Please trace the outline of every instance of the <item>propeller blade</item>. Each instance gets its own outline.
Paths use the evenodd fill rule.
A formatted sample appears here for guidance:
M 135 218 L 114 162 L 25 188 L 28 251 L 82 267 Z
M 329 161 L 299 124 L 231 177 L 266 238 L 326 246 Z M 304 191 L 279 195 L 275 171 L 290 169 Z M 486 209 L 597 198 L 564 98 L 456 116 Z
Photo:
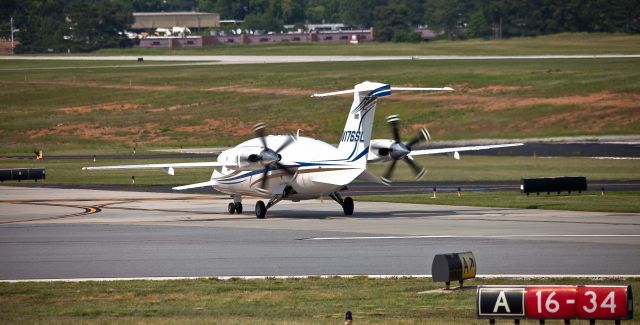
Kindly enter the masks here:
M 418 166 L 413 160 L 408 157 L 404 157 L 403 160 L 405 162 L 411 167 L 414 172 L 416 176 L 416 180 L 418 180 L 422 178 L 426 173 L 426 169 Z
M 382 178 L 384 181 L 389 183 L 391 182 L 391 178 L 397 162 L 397 160 L 393 160 L 391 164 L 387 170 L 385 174 Z
M 409 148 L 416 144 L 422 141 L 426 141 L 427 142 L 431 141 L 431 138 L 429 133 L 427 129 L 426 128 L 422 128 L 418 134 L 410 141 L 406 144 Z
M 264 172 L 263 172 L 261 181 L 261 185 L 260 185 L 259 189 L 266 190 L 266 186 L 268 181 L 267 179 L 267 175 L 269 171 L 269 166 L 265 166 Z
M 295 141 L 295 139 L 293 135 L 289 134 L 285 142 L 283 142 L 281 146 L 274 152 L 278 153 L 287 147 Z
M 261 122 L 258 122 L 254 127 L 254 131 L 257 137 L 259 137 L 265 149 L 269 147 L 268 146 L 266 140 L 265 130 L 266 128 L 265 123 Z
M 391 126 L 395 142 L 400 142 L 400 136 L 398 127 L 398 123 L 399 119 L 398 115 L 392 115 L 387 117 L 387 121 Z

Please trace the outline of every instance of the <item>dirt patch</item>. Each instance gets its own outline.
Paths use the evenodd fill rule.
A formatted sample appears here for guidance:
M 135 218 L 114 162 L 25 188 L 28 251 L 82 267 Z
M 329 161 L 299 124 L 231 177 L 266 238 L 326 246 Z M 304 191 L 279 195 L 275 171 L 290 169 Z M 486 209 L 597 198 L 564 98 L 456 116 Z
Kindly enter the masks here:
M 204 103 L 197 103 L 185 104 L 181 104 L 168 107 L 165 107 L 147 110 L 150 112 L 156 112 L 173 111 L 198 107 Z
M 420 101 L 446 103 L 449 107 L 458 109 L 473 108 L 477 108 L 489 111 L 502 110 L 511 108 L 533 106 L 540 105 L 594 107 L 595 108 L 609 108 L 613 107 L 624 108 L 639 108 L 640 95 L 636 94 L 622 94 L 606 92 L 591 93 L 593 94 L 570 96 L 543 98 L 539 97 L 531 97 L 527 98 L 506 96 L 488 96 L 466 95 L 405 95 L 392 98 L 392 100 L 409 101 Z
M 88 113 L 93 111 L 102 110 L 116 111 L 123 110 L 132 110 L 137 109 L 141 106 L 139 104 L 127 103 L 109 103 L 103 104 L 80 106 L 63 108 L 58 110 L 68 113 Z
M 197 125 L 176 127 L 173 130 L 181 132 L 194 133 L 210 133 L 212 129 L 230 136 L 245 138 L 243 137 L 252 137 L 254 134 L 254 127 L 255 123 L 251 122 L 245 122 L 232 118 L 218 118 L 216 119 L 206 119 Z M 312 136 L 314 131 L 316 130 L 316 126 L 309 123 L 295 122 L 279 123 L 266 121 L 267 131 L 268 134 L 283 134 L 293 132 L 295 133 L 298 129 L 303 130 L 301 135 L 308 136 Z
M 253 124 L 247 122 L 243 122 L 237 119 L 225 118 L 219 118 L 217 119 L 206 119 L 197 125 L 176 127 L 173 130 L 180 132 L 195 133 L 211 133 L 211 130 L 216 130 L 222 133 L 240 137 L 244 137 L 253 134 Z
M 171 138 L 164 136 L 158 136 L 161 131 L 159 125 L 155 123 L 146 123 L 138 126 L 118 127 L 101 126 L 88 123 L 81 123 L 77 124 L 60 124 L 47 128 L 27 131 L 26 135 L 31 139 L 54 135 L 68 135 L 86 139 L 100 139 L 119 142 L 123 142 L 140 141 L 144 138 L 144 142 L 159 142 L 167 140 Z
M 168 86 L 146 85 L 136 85 L 135 83 L 131 83 L 127 80 L 117 84 L 108 84 L 92 82 L 80 81 L 67 81 L 63 80 L 49 81 L 13 81 L 15 80 L 10 81 L 4 80 L 5 81 L 0 81 L 0 83 L 24 84 L 41 85 L 58 85 L 82 87 L 96 88 L 111 89 L 127 89 L 151 91 L 161 91 L 174 90 L 178 88 L 175 86 Z
M 544 129 L 551 127 L 566 128 L 576 128 L 581 131 L 598 132 L 607 129 L 618 129 L 616 128 L 626 129 L 634 125 L 640 125 L 640 114 L 629 114 L 628 109 L 624 107 L 616 107 L 602 108 L 589 107 L 585 108 L 577 108 L 568 112 L 553 114 L 548 115 L 530 120 L 515 123 L 509 127 L 516 130 L 530 131 Z
M 465 89 L 466 88 L 459 89 L 470 93 L 489 93 L 493 94 L 509 92 L 523 90 L 530 89 L 530 87 L 516 86 L 507 86 L 493 85 L 491 86 L 483 87 L 479 88 Z M 456 89 L 458 88 L 453 88 Z
M 203 89 L 204 91 L 223 92 L 243 93 L 252 94 L 268 94 L 272 95 L 293 96 L 309 96 L 313 93 L 310 91 L 305 89 L 287 88 L 274 88 L 270 87 L 264 88 L 253 87 L 241 85 L 229 85 L 231 86 L 215 87 L 211 88 Z

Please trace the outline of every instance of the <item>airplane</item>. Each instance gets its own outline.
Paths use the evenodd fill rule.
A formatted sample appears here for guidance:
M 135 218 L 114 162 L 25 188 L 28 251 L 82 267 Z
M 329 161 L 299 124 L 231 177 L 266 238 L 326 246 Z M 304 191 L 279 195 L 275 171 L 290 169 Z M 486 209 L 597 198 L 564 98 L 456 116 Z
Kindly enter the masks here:
M 390 96 L 392 91 L 452 91 L 450 87 L 436 88 L 392 87 L 388 84 L 366 81 L 355 85 L 353 89 L 327 93 L 313 94 L 312 97 L 322 97 L 346 94 L 353 94 L 353 100 L 338 147 L 313 138 L 291 135 L 267 135 L 265 124 L 260 122 L 254 127 L 255 137 L 220 153 L 216 162 L 175 163 L 86 167 L 82 170 L 155 169 L 165 169 L 169 175 L 175 175 L 175 169 L 213 167 L 213 172 L 209 181 L 172 188 L 178 190 L 208 187 L 230 195 L 233 201 L 228 204 L 228 213 L 243 213 L 242 196 L 249 196 L 267 199 L 267 203 L 261 200 L 255 203 L 255 214 L 258 219 L 264 219 L 268 210 L 282 200 L 299 201 L 329 196 L 341 206 L 345 215 L 352 215 L 354 211 L 353 199 L 339 194 L 356 179 L 389 185 L 397 162 L 401 160 L 409 165 L 419 180 L 427 171 L 412 160 L 414 156 L 450 153 L 459 160 L 459 152 L 517 146 L 524 144 L 518 143 L 433 149 L 411 150 L 417 144 L 430 141 L 432 137 L 424 127 L 416 137 L 407 142 L 401 142 L 398 124 L 399 118 L 396 114 L 387 118 L 394 135 L 393 139 L 371 139 L 373 124 L 378 98 Z M 367 170 L 367 162 L 392 162 L 381 179 Z

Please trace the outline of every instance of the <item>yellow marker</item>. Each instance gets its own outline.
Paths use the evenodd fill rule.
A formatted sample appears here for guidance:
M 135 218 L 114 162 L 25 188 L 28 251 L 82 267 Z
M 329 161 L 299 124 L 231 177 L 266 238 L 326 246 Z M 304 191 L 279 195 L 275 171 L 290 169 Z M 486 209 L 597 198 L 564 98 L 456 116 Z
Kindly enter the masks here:
M 467 279 L 474 278 L 476 274 L 477 265 L 476 264 L 475 258 L 472 253 L 473 252 L 466 252 L 462 253 L 459 253 L 459 256 L 462 267 L 462 277 L 463 279 Z

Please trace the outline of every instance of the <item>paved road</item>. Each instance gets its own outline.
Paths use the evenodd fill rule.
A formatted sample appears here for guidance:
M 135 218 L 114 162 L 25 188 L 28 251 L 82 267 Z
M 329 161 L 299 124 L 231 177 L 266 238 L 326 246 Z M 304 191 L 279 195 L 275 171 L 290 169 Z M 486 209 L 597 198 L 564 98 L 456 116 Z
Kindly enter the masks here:
M 257 220 L 249 213 L 234 215 L 216 213 L 225 210 L 228 199 L 221 196 L 57 189 L 0 187 L 0 279 L 183 276 L 353 274 L 430 274 L 431 260 L 436 253 L 472 250 L 478 259 L 479 274 L 640 274 L 640 214 L 570 212 L 376 203 L 357 203 L 354 217 L 343 217 L 336 203 L 315 201 L 300 203 L 280 203 L 270 211 L 267 220 Z M 250 210 L 256 200 L 245 200 L 245 210 Z
M 541 55 L 481 56 L 447 55 L 415 56 L 317 56 L 237 55 L 138 55 L 92 56 L 50 55 L 34 56 L 25 55 L 5 56 L 0 56 L 0 60 L 45 60 L 68 61 L 111 61 L 115 62 L 136 61 L 142 57 L 144 61 L 159 62 L 153 64 L 127 65 L 87 66 L 51 67 L 23 68 L 10 68 L 0 69 L 0 71 L 56 70 L 66 69 L 111 68 L 163 67 L 172 66 L 215 65 L 242 64 L 302 63 L 317 62 L 344 62 L 377 61 L 422 60 L 436 61 L 447 60 L 529 60 L 566 59 L 573 60 L 580 59 L 584 60 L 595 59 L 635 59 L 640 58 L 640 54 L 582 54 L 578 55 Z
M 412 60 L 522 60 L 533 59 L 537 60 L 544 59 L 606 59 L 629 58 L 640 58 L 640 54 L 575 54 L 573 55 L 483 55 L 479 56 L 465 55 L 454 55 L 384 56 L 375 55 L 367 56 L 349 55 L 351 56 L 323 55 L 310 56 L 306 55 L 291 55 L 287 56 L 277 55 L 127 55 L 93 56 L 53 55 L 32 56 L 26 55 L 0 56 L 0 60 L 55 60 L 78 61 L 136 61 L 142 57 L 145 61 L 164 62 L 206 62 L 215 61 L 220 64 L 243 64 L 266 63 L 293 63 L 316 62 L 342 62 L 365 61 Z

